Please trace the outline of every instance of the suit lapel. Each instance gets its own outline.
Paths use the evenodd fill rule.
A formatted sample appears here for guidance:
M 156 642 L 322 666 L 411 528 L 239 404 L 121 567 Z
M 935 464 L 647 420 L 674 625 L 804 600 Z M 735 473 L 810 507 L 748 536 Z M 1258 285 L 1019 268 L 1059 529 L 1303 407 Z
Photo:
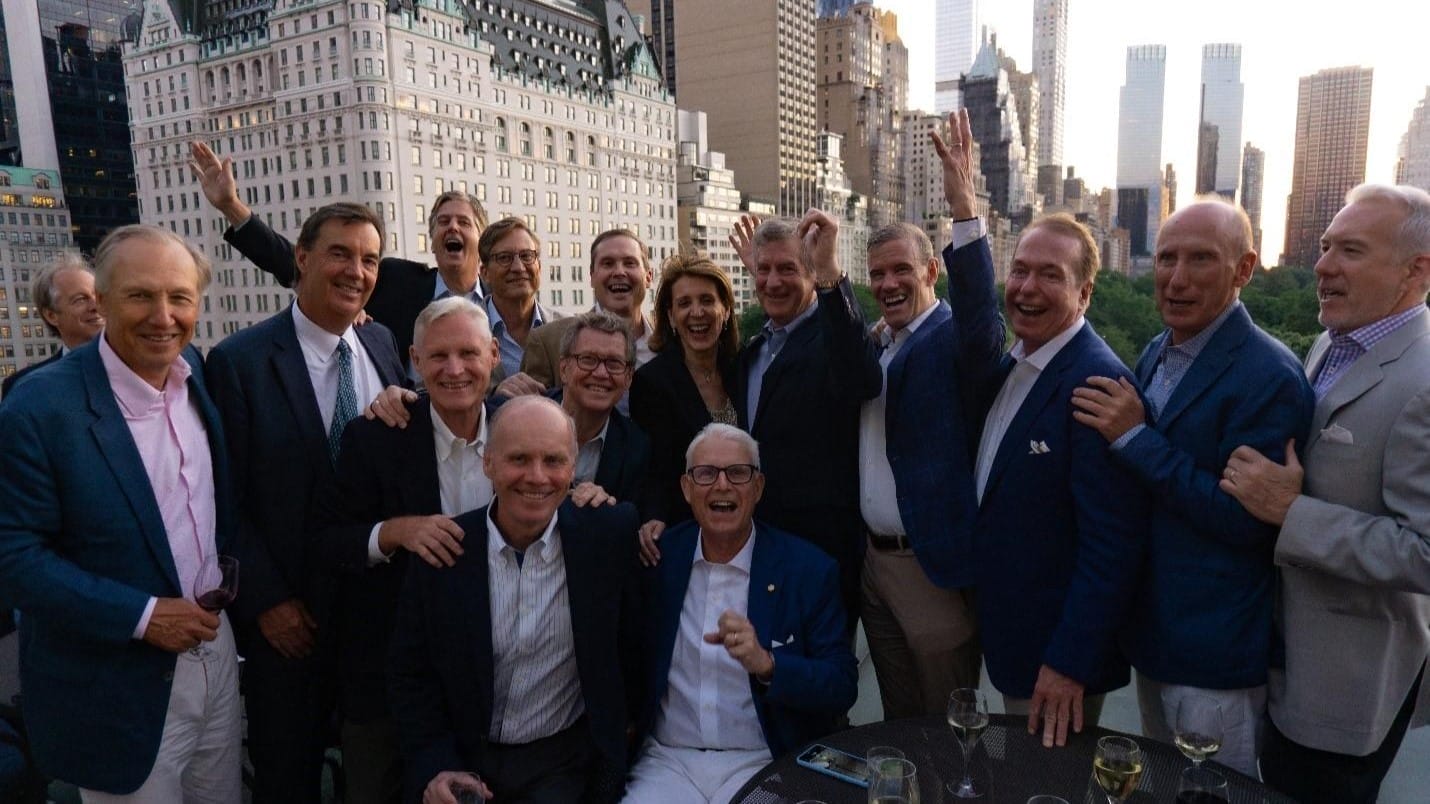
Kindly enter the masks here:
M 940 300 L 933 311 L 908 338 L 888 366 L 886 382 L 886 415 L 896 415 L 898 395 L 901 391 L 904 378 L 904 367 L 909 357 L 923 341 L 931 337 L 933 331 L 953 314 L 947 303 Z
M 204 377 L 202 359 L 196 348 L 189 346 L 184 355 L 193 369 L 188 384 L 190 398 L 196 401 L 208 437 L 214 483 L 216 520 L 215 549 L 221 553 L 232 548 L 231 540 L 237 534 L 237 527 L 233 519 L 231 489 L 227 459 L 227 449 L 220 416 L 204 385 Z
M 466 621 L 468 637 L 465 641 L 475 653 L 476 674 L 480 711 L 487 713 L 488 722 L 482 726 L 482 734 L 489 734 L 493 716 L 495 663 L 492 642 L 492 624 L 489 593 L 490 573 L 486 523 L 488 507 L 483 507 L 463 518 L 473 538 L 465 554 L 473 560 L 462 562 L 469 566 L 470 578 L 453 584 L 454 597 L 463 604 L 462 615 Z
M 774 633 L 777 604 L 784 580 L 780 571 L 780 559 L 777 542 L 768 537 L 761 538 L 760 527 L 755 525 L 755 542 L 752 555 L 747 607 L 747 616 L 755 630 L 757 643 L 768 650 L 772 640 L 783 640 L 784 635 Z
M 680 528 L 677 539 L 664 540 L 662 559 L 657 568 L 660 578 L 658 607 L 656 616 L 657 628 L 655 635 L 654 674 L 650 679 L 650 693 L 663 697 L 672 660 L 686 593 L 690 580 L 698 531 L 694 524 Z
M 163 570 L 176 596 L 182 596 L 183 586 L 180 581 L 159 508 L 140 454 L 116 401 L 97 347 L 91 346 L 75 354 L 74 359 L 82 361 L 84 381 L 90 409 L 96 418 L 90 429 L 98 447 L 115 479 L 129 502 L 154 559 Z
M 281 386 L 285 400 L 299 426 L 299 435 L 305 443 L 314 465 L 330 465 L 325 431 L 303 353 L 297 338 L 290 307 L 281 314 L 285 318 L 275 330 L 270 357 L 270 362 Z
M 790 370 L 791 365 L 809 350 L 818 330 L 818 321 L 811 318 L 806 320 L 793 332 L 788 334 L 785 343 L 767 369 L 762 380 L 760 395 L 757 405 L 757 411 L 764 411 L 774 390 L 783 381 Z M 754 422 L 759 423 L 758 416 Z
M 1316 440 L 1320 432 L 1337 410 L 1353 402 L 1384 379 L 1386 366 L 1395 362 L 1413 342 L 1430 331 L 1430 313 L 1423 308 L 1420 315 L 1387 336 L 1354 362 L 1334 382 L 1317 405 L 1313 419 L 1312 441 Z
M 439 478 L 432 438 L 432 413 L 430 404 L 422 400 L 412 410 L 412 420 L 404 434 L 408 443 L 403 455 L 394 457 L 404 465 L 398 481 L 407 509 L 411 511 L 439 511 L 441 507 Z
M 382 337 L 378 330 L 365 327 L 354 327 L 354 333 L 366 351 L 375 368 L 383 387 L 401 384 L 404 378 L 401 366 L 401 357 L 384 347 L 392 345 L 387 342 L 389 338 Z
M 1250 334 L 1251 321 L 1243 306 L 1237 309 L 1228 317 L 1195 359 L 1158 416 L 1155 425 L 1157 430 L 1164 432 L 1168 431 L 1177 417 L 1187 409 L 1192 402 L 1211 389 L 1218 379 L 1233 365 L 1236 355 Z
M 766 340 L 766 333 L 761 329 L 745 346 L 739 353 L 732 385 L 733 391 L 732 398 L 735 402 L 740 419 L 739 425 L 748 431 L 756 416 L 757 411 L 748 409 L 749 381 L 751 369 Z
M 600 668 L 594 667 L 591 663 L 597 648 L 590 643 L 593 636 L 606 630 L 594 619 L 600 608 L 598 601 L 599 590 L 592 574 L 593 568 L 601 564 L 604 558 L 595 552 L 596 540 L 584 537 L 575 506 L 567 500 L 558 509 L 558 528 L 563 558 L 573 642 L 573 650 L 577 665 L 578 677 L 586 677 L 593 672 L 601 672 Z M 583 690 L 595 689 L 593 684 L 583 684 Z
M 594 479 L 595 483 L 610 492 L 620 487 L 620 483 L 626 449 L 626 440 L 625 423 L 619 413 L 613 410 L 608 421 L 606 433 Z

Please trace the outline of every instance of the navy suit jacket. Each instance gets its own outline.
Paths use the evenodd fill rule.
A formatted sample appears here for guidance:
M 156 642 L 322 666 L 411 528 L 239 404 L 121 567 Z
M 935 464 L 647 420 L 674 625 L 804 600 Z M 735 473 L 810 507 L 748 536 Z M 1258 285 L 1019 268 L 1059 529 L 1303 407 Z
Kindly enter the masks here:
M 35 758 L 42 773 L 87 788 L 119 794 L 134 792 L 149 774 L 159 748 L 177 656 L 131 638 L 150 597 L 182 597 L 189 579 L 178 578 L 163 521 L 141 457 L 114 396 L 95 341 L 23 382 L 0 411 L 6 449 L 0 450 L 0 607 L 21 609 L 21 670 L 26 720 Z M 200 356 L 192 347 L 184 352 L 194 371 L 188 383 L 190 398 L 197 406 L 208 432 L 215 490 L 217 550 L 227 552 L 236 531 L 221 420 L 205 389 Z
M 985 237 L 959 249 L 945 248 L 942 258 L 948 269 L 950 306 L 941 302 L 904 343 L 887 369 L 886 426 L 887 454 L 893 470 L 900 514 L 910 543 L 925 574 L 935 584 L 949 589 L 971 586 L 975 580 L 971 559 L 972 527 L 977 505 L 972 471 L 981 423 L 980 395 L 995 373 L 1004 343 L 1004 328 L 995 297 L 992 260 Z M 860 308 L 846 280 L 834 289 L 820 292 L 820 315 L 840 354 L 832 364 L 843 373 L 843 382 L 859 387 L 862 394 L 877 396 L 884 377 L 878 366 L 878 347 L 866 332 L 848 327 Z
M 485 507 L 454 519 L 467 535 L 465 551 L 451 568 L 436 569 L 422 561 L 410 561 L 398 608 L 389 658 L 389 695 L 406 765 L 407 797 L 416 802 L 426 784 L 441 771 L 465 770 L 481 774 L 486 758 L 493 709 L 495 660 L 492 650 Z M 564 555 L 575 656 L 587 724 L 607 777 L 623 778 L 626 762 L 626 728 L 632 711 L 626 689 L 640 656 L 637 589 L 635 581 L 637 512 L 628 504 L 596 508 L 577 508 L 567 500 L 558 510 L 558 526 Z
M 1273 653 L 1272 610 L 1276 575 L 1272 554 L 1278 529 L 1253 518 L 1236 500 L 1219 489 L 1218 482 L 1232 450 L 1245 444 L 1282 463 L 1288 438 L 1305 445 L 1316 400 L 1297 359 L 1285 346 L 1255 326 L 1244 307 L 1237 306 L 1203 348 L 1155 420 L 1113 456 L 1132 471 L 1155 501 L 1138 588 L 1122 643 L 1133 666 L 1158 682 L 1216 689 L 1237 689 L 1265 684 Z M 1135 369 L 1140 384 L 1150 383 L 1169 336 L 1165 331 L 1147 346 Z
M 433 301 L 438 273 L 433 266 L 396 257 L 386 257 L 381 260 L 376 283 L 365 310 L 373 319 L 390 330 L 405 374 L 409 361 L 409 347 L 413 344 L 414 322 L 419 313 Z M 224 232 L 224 239 L 260 270 L 273 276 L 285 287 L 293 286 L 296 272 L 294 247 L 286 238 L 271 229 L 258 215 L 254 215 L 238 229 L 230 228 Z
M 1128 683 L 1128 666 L 1116 649 L 1115 638 L 1127 616 L 1146 541 L 1148 497 L 1129 471 L 1113 461 L 1107 441 L 1095 430 L 1073 420 L 1072 392 L 1092 376 L 1132 378 L 1129 371 L 1087 323 L 1044 368 L 1008 427 L 995 456 L 975 524 L 975 565 L 978 576 L 978 617 L 989 677 L 1000 693 L 1029 699 L 1042 664 L 1082 683 L 1088 696 L 1108 691 Z M 1012 369 L 1012 358 L 1004 358 L 1004 373 Z
M 313 519 L 318 532 L 320 564 L 338 574 L 336 626 L 342 703 L 345 716 L 360 722 L 388 716 L 386 688 L 386 660 L 403 578 L 410 558 L 406 550 L 398 549 L 388 562 L 367 566 L 368 544 L 373 525 L 395 517 L 441 514 L 441 499 L 430 403 L 425 395 L 407 405 L 411 418 L 406 428 L 389 427 L 379 420 L 355 419 L 345 430 L 333 481 L 322 486 L 315 504 Z
M 65 356 L 65 352 L 60 351 L 37 363 L 32 364 L 22 369 L 0 381 L 0 399 L 7 398 L 15 386 L 21 379 L 39 369 L 54 363 Z
M 333 470 L 318 404 L 295 329 L 291 307 L 261 322 L 227 337 L 210 351 L 206 375 L 222 417 L 232 462 L 241 515 L 239 554 L 243 571 L 242 592 L 233 609 L 240 624 L 250 623 L 260 614 L 289 599 L 302 598 L 312 611 L 316 603 L 321 610 L 329 601 L 314 559 L 310 515 L 319 486 L 331 480 Z M 400 384 L 404 378 L 389 331 L 371 324 L 354 329 L 384 385 Z M 320 620 L 326 611 L 313 611 Z
M 775 670 L 769 686 L 750 676 L 750 687 L 760 724 L 772 755 L 781 756 L 837 729 L 837 720 L 854 704 L 858 691 L 858 668 L 845 632 L 845 615 L 839 595 L 837 566 L 832 559 L 802 539 L 757 521 L 750 573 L 747 614 L 761 645 L 775 656 Z M 667 529 L 661 537 L 661 562 L 645 571 L 647 610 L 645 675 L 637 747 L 653 729 L 666 689 L 699 532 L 699 526 L 692 521 Z M 711 650 L 724 650 L 723 646 L 704 646 Z
M 842 562 L 853 562 L 863 551 L 863 530 L 859 509 L 858 468 L 859 414 L 863 400 L 876 395 L 880 380 L 877 364 L 862 364 L 867 374 L 861 383 L 843 383 L 831 363 L 838 358 L 816 312 L 793 331 L 764 374 L 756 412 L 748 409 L 749 372 L 765 342 L 765 334 L 756 335 L 738 355 L 731 392 L 742 426 L 760 443 L 762 470 L 768 481 L 755 513 L 760 520 L 802 536 Z M 866 326 L 856 307 L 854 316 L 843 325 L 854 330 L 846 337 L 858 340 Z

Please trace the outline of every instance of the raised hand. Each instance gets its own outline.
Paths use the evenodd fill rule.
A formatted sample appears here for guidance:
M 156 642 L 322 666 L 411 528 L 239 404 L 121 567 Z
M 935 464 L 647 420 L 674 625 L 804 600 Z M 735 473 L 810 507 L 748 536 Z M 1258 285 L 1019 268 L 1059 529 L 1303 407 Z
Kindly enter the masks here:
M 736 252 L 747 271 L 753 275 L 756 268 L 753 252 L 753 234 L 760 222 L 757 216 L 749 214 L 743 214 L 735 225 L 732 233 L 729 237 L 729 243 Z
M 833 281 L 838 279 L 840 272 L 836 257 L 839 224 L 833 217 L 820 209 L 809 209 L 797 226 L 796 233 L 803 243 L 805 256 L 818 281 Z
M 976 217 L 976 193 L 972 152 L 972 135 L 967 109 L 960 109 L 949 114 L 951 141 L 945 142 L 937 131 L 930 132 L 931 142 L 941 161 L 945 196 L 955 220 L 966 220 Z
M 201 141 L 194 141 L 191 145 L 189 166 L 207 201 L 226 218 L 231 226 L 237 226 L 247 221 L 251 215 L 251 211 L 239 198 L 233 172 L 233 162 L 231 156 L 220 160 L 208 145 Z

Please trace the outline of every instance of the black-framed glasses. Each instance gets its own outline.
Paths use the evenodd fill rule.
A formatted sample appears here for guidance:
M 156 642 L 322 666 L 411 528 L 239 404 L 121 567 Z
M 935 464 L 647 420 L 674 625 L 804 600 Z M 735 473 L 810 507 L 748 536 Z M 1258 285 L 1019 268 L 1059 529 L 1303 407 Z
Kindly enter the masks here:
M 569 355 L 581 371 L 592 372 L 599 366 L 604 366 L 609 374 L 614 376 L 623 374 L 629 370 L 631 364 L 624 359 L 611 357 L 605 358 L 587 353 Z
M 529 249 L 512 252 L 499 252 L 491 254 L 491 260 L 497 265 L 503 267 L 510 267 L 515 259 L 519 259 L 524 266 L 530 266 L 536 263 L 540 255 L 538 251 Z
M 750 482 L 759 471 L 758 467 L 752 464 L 734 464 L 723 467 L 719 467 L 711 465 L 699 465 L 691 467 L 686 473 L 696 485 L 709 486 L 716 483 L 720 474 L 723 473 L 728 481 L 734 485 L 742 485 Z

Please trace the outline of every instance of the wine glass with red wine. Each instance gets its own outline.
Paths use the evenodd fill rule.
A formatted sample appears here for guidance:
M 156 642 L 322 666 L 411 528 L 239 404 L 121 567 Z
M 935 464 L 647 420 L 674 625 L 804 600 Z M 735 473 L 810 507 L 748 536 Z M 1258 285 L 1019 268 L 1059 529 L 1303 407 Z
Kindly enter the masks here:
M 226 608 L 235 599 L 238 589 L 239 561 L 234 557 L 222 555 L 208 555 L 204 560 L 195 578 L 193 589 L 196 603 L 206 611 L 217 614 Z M 195 657 L 203 658 L 211 655 L 208 647 L 202 643 L 189 652 Z

